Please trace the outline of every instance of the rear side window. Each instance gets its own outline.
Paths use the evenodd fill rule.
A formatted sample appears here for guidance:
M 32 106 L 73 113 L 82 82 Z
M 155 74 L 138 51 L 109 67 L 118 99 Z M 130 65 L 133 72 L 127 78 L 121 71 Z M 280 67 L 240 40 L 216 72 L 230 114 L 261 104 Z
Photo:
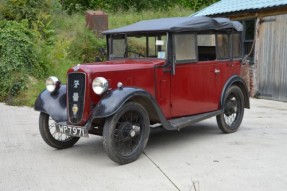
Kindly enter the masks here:
M 242 56 L 241 38 L 241 35 L 237 33 L 233 33 L 235 34 L 232 34 L 232 52 L 233 58 L 241 58 Z
M 216 35 L 217 39 L 217 59 L 222 60 L 226 59 L 230 59 L 229 39 L 229 35 L 227 34 L 218 34 Z
M 174 37 L 174 42 L 175 52 L 176 62 L 179 63 L 186 63 L 192 61 L 196 61 L 196 48 L 195 50 L 196 44 L 196 35 L 194 34 L 176 34 Z

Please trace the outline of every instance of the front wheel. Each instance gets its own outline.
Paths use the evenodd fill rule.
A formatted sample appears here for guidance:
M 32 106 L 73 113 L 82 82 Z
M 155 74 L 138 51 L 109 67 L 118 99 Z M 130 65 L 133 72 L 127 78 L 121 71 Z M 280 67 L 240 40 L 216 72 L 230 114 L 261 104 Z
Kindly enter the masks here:
M 68 136 L 64 134 L 58 133 L 56 131 L 55 123 L 56 123 L 48 114 L 40 112 L 39 123 L 39 127 L 40 133 L 44 141 L 50 146 L 54 148 L 61 149 L 63 149 L 71 147 L 79 140 L 79 137 L 74 137 Z
M 223 133 L 232 133 L 238 130 L 239 127 L 242 121 L 244 113 L 244 97 L 241 89 L 237 86 L 231 86 L 227 91 L 224 102 L 224 112 L 216 117 L 217 121 L 219 127 Z
M 106 119 L 103 132 L 103 137 L 104 141 L 103 144 L 106 152 L 110 159 L 114 161 L 119 164 L 126 164 L 137 160 L 143 151 L 147 143 L 150 131 L 149 124 L 149 118 L 147 112 L 143 106 L 137 103 L 133 102 L 129 102 L 124 104 L 122 108 L 114 115 Z

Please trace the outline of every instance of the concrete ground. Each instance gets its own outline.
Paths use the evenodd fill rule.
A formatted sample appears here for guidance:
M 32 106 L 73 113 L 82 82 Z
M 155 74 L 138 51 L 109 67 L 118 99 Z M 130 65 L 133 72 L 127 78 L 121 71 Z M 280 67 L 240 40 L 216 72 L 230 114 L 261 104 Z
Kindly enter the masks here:
M 203 191 L 268 191 L 272 190 L 281 191 L 287 191 L 287 103 L 252 99 L 251 102 L 252 110 L 245 110 L 244 120 L 239 131 L 233 134 L 222 134 L 217 126 L 215 117 L 176 132 L 166 131 L 158 129 L 153 131 L 145 151 L 137 161 L 127 165 L 120 166 L 110 160 L 106 155 L 103 149 L 101 136 L 90 136 L 90 138 L 82 138 L 74 147 L 64 150 L 57 150 L 46 145 L 39 134 L 38 125 L 38 113 L 31 108 L 23 107 L 13 107 L 0 103 L 0 191 L 29 190 L 39 191 L 44 190 L 70 190 L 161 190 L 166 191 L 170 190 Z

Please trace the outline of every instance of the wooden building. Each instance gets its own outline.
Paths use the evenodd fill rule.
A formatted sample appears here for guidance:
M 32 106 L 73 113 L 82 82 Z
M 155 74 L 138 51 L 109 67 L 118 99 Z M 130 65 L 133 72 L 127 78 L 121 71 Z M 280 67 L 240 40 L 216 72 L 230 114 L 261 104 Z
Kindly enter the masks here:
M 214 17 L 227 17 L 231 19 L 241 21 L 244 27 L 244 33 L 243 35 L 244 45 L 243 49 L 244 55 L 249 55 L 248 60 L 250 69 L 248 69 L 249 77 L 247 81 L 249 83 L 251 96 L 268 99 L 287 102 L 287 0 L 222 0 L 207 7 L 190 16 L 202 16 L 204 15 Z

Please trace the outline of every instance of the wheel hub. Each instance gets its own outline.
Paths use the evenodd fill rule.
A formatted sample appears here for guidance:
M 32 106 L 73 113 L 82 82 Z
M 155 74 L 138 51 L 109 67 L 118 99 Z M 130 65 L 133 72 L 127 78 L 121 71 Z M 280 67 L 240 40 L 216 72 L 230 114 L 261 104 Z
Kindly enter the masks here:
M 133 137 L 139 134 L 140 130 L 140 127 L 135 125 L 132 125 L 132 129 L 130 131 L 130 136 Z
M 140 131 L 140 127 L 136 125 L 134 125 L 129 122 L 125 122 L 123 123 L 122 123 L 119 129 L 121 130 L 119 131 L 120 137 L 128 137 L 132 138 L 136 136 L 137 135 L 139 135 Z
M 136 135 L 136 132 L 133 130 L 130 131 L 130 136 L 133 137 Z
M 232 115 L 232 114 L 237 112 L 236 102 L 235 104 L 233 101 L 229 100 L 226 104 L 225 111 L 225 115 L 228 116 Z

